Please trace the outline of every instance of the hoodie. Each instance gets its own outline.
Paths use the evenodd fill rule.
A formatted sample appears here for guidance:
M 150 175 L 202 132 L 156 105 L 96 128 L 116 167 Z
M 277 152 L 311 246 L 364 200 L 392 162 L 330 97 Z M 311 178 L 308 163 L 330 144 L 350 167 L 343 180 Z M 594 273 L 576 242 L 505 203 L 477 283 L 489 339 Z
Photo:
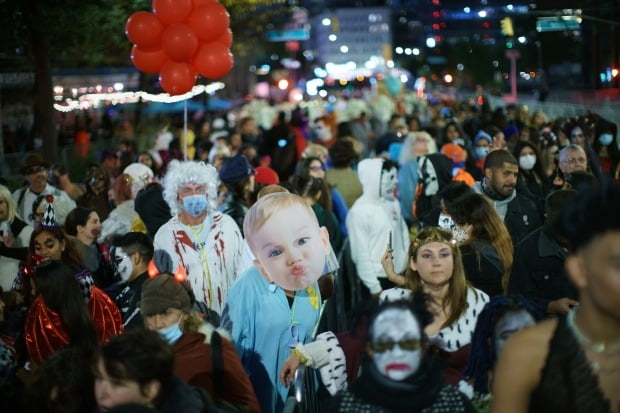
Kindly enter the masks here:
M 508 204 L 515 198 L 517 193 L 516 188 L 510 196 L 502 200 L 496 200 L 491 198 L 487 196 L 487 200 L 491 201 L 502 221 L 504 221 L 507 213 L 508 208 Z M 482 182 L 478 181 L 472 187 L 475 192 L 482 195 L 486 195 L 482 186 Z
M 382 289 L 378 278 L 387 278 L 381 263 L 381 259 L 386 251 L 391 234 L 394 268 L 396 272 L 402 273 L 406 265 L 409 240 L 407 226 L 402 216 L 398 200 L 382 198 L 380 185 L 383 159 L 363 159 L 358 166 L 358 175 L 363 188 L 363 194 L 352 206 L 346 220 L 351 250 L 351 257 L 356 266 L 357 273 L 364 285 L 374 294 L 379 293 Z

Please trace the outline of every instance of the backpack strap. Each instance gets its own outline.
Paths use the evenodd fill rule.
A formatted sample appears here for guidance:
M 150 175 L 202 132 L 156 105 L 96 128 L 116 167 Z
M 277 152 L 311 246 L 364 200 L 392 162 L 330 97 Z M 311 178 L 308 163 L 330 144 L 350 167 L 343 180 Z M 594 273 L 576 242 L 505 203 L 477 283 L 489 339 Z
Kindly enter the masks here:
M 220 334 L 215 330 L 214 330 L 211 336 L 210 345 L 211 343 L 212 361 L 214 374 L 213 375 L 213 383 L 214 395 L 217 399 L 222 395 L 222 384 L 224 368 L 224 362 L 222 352 L 222 339 Z
M 22 210 L 23 206 L 23 202 L 24 200 L 25 194 L 28 188 L 28 186 L 26 186 L 21 188 L 21 191 L 18 197 L 17 204 L 17 206 L 18 210 Z M 27 219 L 25 216 L 24 219 Z

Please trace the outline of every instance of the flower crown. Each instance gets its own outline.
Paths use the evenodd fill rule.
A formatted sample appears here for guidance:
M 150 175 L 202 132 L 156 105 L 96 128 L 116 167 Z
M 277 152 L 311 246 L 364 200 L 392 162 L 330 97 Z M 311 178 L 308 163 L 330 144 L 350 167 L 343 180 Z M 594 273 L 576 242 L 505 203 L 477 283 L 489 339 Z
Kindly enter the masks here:
M 417 249 L 428 243 L 437 242 L 449 244 L 454 248 L 457 247 L 457 240 L 453 238 L 452 234 L 450 232 L 437 228 L 428 228 L 421 231 L 412 242 L 413 247 Z

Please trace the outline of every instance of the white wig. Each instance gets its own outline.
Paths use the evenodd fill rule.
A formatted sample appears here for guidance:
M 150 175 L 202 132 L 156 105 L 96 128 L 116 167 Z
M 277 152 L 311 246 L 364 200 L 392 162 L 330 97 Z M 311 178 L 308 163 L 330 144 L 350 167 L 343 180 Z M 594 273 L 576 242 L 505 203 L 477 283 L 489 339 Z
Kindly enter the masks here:
M 211 165 L 205 164 L 204 162 L 172 160 L 167 167 L 167 171 L 162 181 L 164 199 L 169 205 L 172 215 L 176 215 L 181 212 L 177 200 L 177 195 L 180 187 L 186 184 L 192 183 L 206 186 L 206 193 L 209 210 L 215 209 L 217 196 L 217 189 L 219 185 L 219 178 L 216 169 Z

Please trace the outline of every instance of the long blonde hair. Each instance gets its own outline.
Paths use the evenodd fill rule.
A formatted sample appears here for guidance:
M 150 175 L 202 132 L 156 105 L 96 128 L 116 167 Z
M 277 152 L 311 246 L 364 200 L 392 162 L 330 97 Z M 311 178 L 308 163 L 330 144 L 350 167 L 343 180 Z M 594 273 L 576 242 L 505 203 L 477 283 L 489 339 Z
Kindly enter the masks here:
M 417 261 L 417 253 L 423 245 L 433 242 L 445 243 L 451 247 L 453 259 L 453 272 L 449 282 L 448 292 L 447 296 L 441 304 L 447 315 L 446 320 L 440 328 L 444 328 L 453 324 L 464 314 L 467 308 L 467 294 L 470 287 L 466 278 L 460 252 L 456 242 L 453 238 L 452 233 L 448 231 L 434 227 L 427 227 L 420 231 L 415 238 L 410 244 L 408 252 L 408 263 Z M 423 292 L 423 283 L 418 271 L 414 270 L 408 264 L 405 274 L 405 286 L 413 292 Z

